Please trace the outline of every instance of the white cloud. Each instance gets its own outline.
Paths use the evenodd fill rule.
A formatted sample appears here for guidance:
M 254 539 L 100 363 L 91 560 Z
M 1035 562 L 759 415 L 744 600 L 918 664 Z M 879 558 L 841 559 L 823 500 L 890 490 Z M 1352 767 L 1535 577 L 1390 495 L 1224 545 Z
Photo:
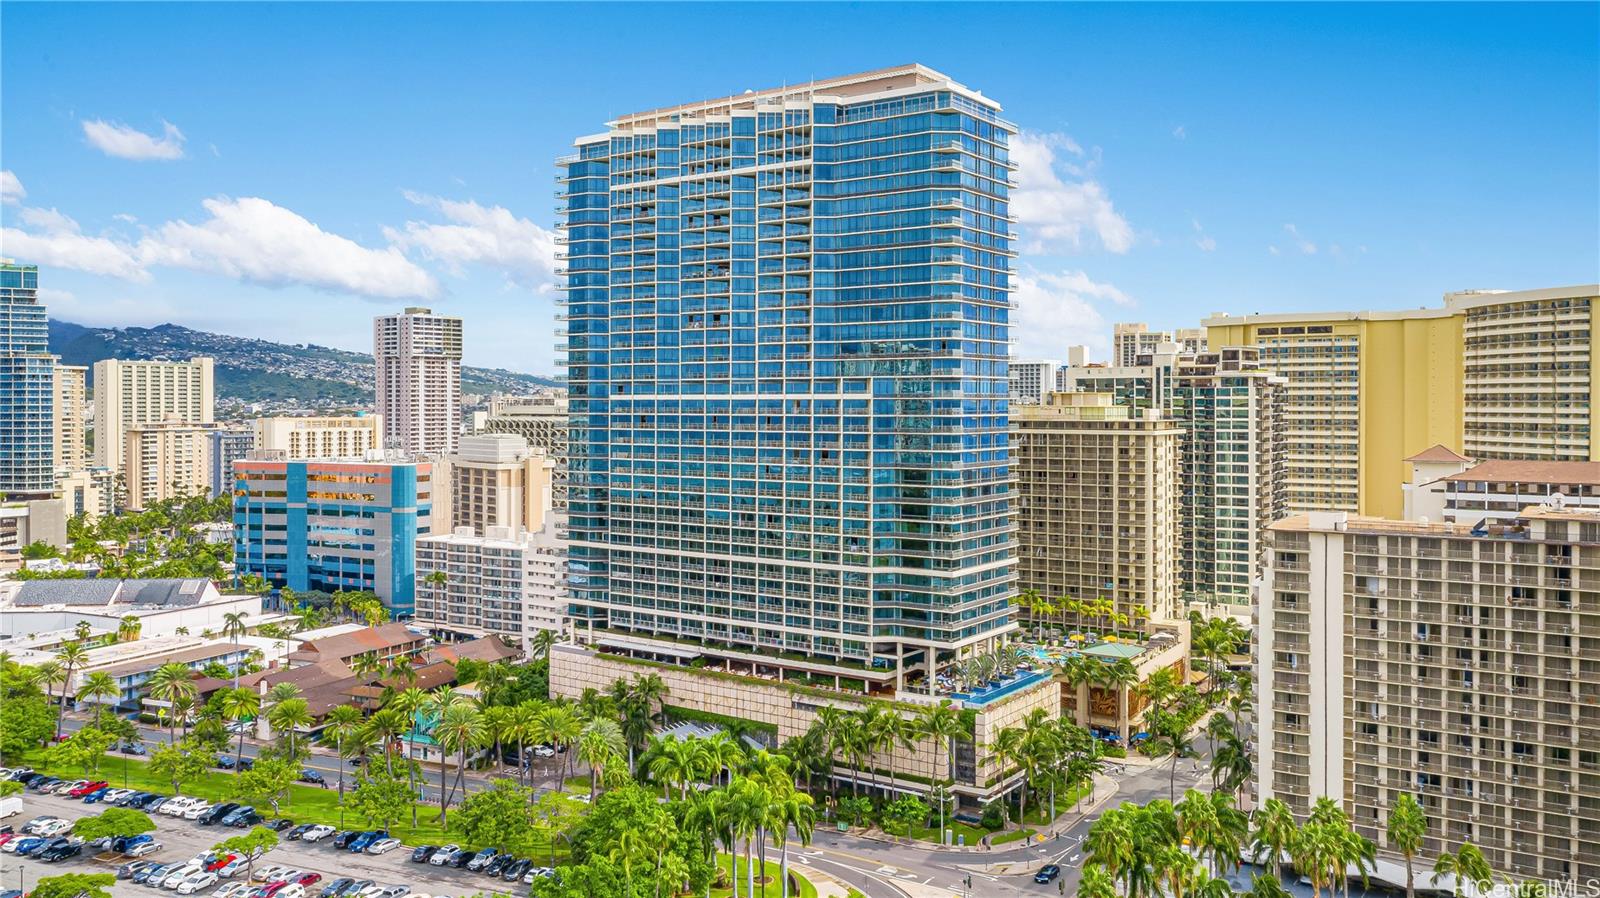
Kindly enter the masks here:
M 17 176 L 9 170 L 0 170 L 0 204 L 11 205 L 19 204 L 27 195 L 26 191 Z
M 1284 229 L 1294 243 L 1299 252 L 1305 255 L 1314 255 L 1319 251 L 1316 244 L 1301 235 L 1296 225 L 1292 223 L 1284 224 Z
M 1188 137 L 1185 125 L 1179 125 L 1173 129 L 1172 134 L 1174 138 L 1180 141 L 1185 141 Z
M 1209 253 L 1214 251 L 1217 245 L 1215 239 L 1209 235 L 1205 233 L 1203 226 L 1197 219 L 1191 218 L 1192 226 L 1196 235 L 1194 243 L 1201 251 Z
M 1270 254 L 1276 256 L 1281 255 L 1280 249 L 1275 245 L 1269 245 L 1267 249 Z
M 1115 286 L 1094 281 L 1082 270 L 1070 270 L 1054 273 L 1025 270 L 1018 275 L 1015 297 L 1019 305 L 1012 330 L 1019 338 L 1019 357 L 1062 358 L 1066 346 L 1082 344 L 1090 347 L 1092 357 L 1106 357 L 1109 351 L 1109 324 L 1100 309 L 1107 304 L 1119 307 L 1133 306 L 1134 300 Z
M 104 237 L 84 235 L 76 221 L 54 209 L 23 208 L 19 214 L 20 221 L 30 227 L 29 231 L 9 227 L 0 229 L 0 250 L 6 255 L 37 265 L 65 268 L 145 282 L 149 277 L 129 244 Z
M 1011 210 L 1024 227 L 1024 250 L 1039 254 L 1055 248 L 1082 250 L 1092 239 L 1112 253 L 1126 253 L 1134 243 L 1134 229 L 1116 209 L 1102 185 L 1090 177 L 1098 164 L 1098 157 L 1090 157 L 1077 143 L 1064 134 L 1038 134 L 1022 132 L 1011 143 L 1011 157 L 1016 164 L 1019 187 L 1012 195 Z M 1076 180 L 1063 179 L 1062 171 Z M 1058 157 L 1063 151 L 1069 158 Z
M 138 222 L 138 218 L 132 214 L 124 213 L 116 213 L 111 217 L 116 220 L 131 224 Z
M 397 247 L 369 248 L 327 231 L 296 213 L 264 199 L 252 197 L 233 199 L 219 196 L 202 203 L 212 217 L 198 225 L 180 220 L 166 223 L 138 243 L 139 256 L 145 263 L 208 271 L 268 286 L 300 285 L 376 298 L 431 298 L 439 293 L 436 279 L 408 259 Z
M 159 137 L 150 135 L 126 125 L 95 119 L 81 122 L 86 140 L 90 145 L 113 157 L 134 160 L 175 160 L 184 157 L 183 145 L 186 137 L 173 123 L 163 121 L 163 133 Z
M 385 236 L 394 245 L 419 252 L 426 258 L 441 262 L 457 273 L 465 264 L 480 264 L 502 269 L 511 280 L 520 284 L 545 286 L 553 282 L 556 273 L 554 232 L 499 206 L 485 207 L 474 201 L 449 200 L 407 191 L 405 195 L 410 202 L 438 212 L 447 223 L 408 221 L 403 230 L 385 228 Z
M 177 220 L 146 232 L 136 243 L 114 237 L 84 235 L 76 221 L 54 209 L 25 208 L 18 218 L 29 229 L 5 228 L 0 246 L 6 253 L 34 263 L 139 281 L 150 280 L 149 268 L 163 266 L 209 272 L 267 286 L 303 286 L 382 299 L 437 297 L 440 288 L 434 277 L 406 257 L 399 247 L 370 248 L 326 231 L 296 213 L 262 198 L 216 198 L 202 203 L 210 217 L 198 224 Z

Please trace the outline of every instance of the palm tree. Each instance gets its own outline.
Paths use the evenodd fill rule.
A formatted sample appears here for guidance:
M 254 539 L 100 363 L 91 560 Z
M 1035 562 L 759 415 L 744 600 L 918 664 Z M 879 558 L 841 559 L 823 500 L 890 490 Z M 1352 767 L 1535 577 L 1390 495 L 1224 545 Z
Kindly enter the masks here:
M 64 682 L 63 667 L 61 662 L 51 659 L 23 670 L 28 671 L 33 683 L 44 688 L 47 699 L 54 699 L 54 686 Z
M 444 708 L 434 728 L 434 738 L 443 753 L 454 753 L 458 755 L 457 774 L 448 792 L 443 791 L 441 783 L 441 823 L 445 822 L 448 804 L 456 788 L 461 785 L 468 755 L 484 744 L 485 728 L 481 713 L 471 702 L 457 701 Z M 445 762 L 441 756 L 441 769 Z
M 1282 856 L 1294 843 L 1298 828 L 1292 812 L 1281 799 L 1267 798 L 1255 812 L 1251 840 L 1264 851 L 1268 852 L 1267 870 L 1275 876 L 1282 865 Z M 1260 855 L 1252 859 L 1261 864 Z
M 722 788 L 697 794 L 685 810 L 684 827 L 688 832 L 698 835 L 704 855 L 715 864 L 715 843 L 720 836 L 730 852 L 730 883 L 736 878 L 731 856 L 733 851 L 732 839 L 727 826 L 726 806 L 728 793 Z M 706 887 L 706 896 L 710 896 L 712 884 L 709 880 Z M 737 886 L 734 882 L 734 898 L 737 896 Z
M 363 717 L 362 712 L 356 707 L 346 704 L 342 704 L 331 708 L 324 719 L 325 725 L 320 735 L 323 741 L 333 740 L 340 761 L 339 766 L 340 826 L 343 827 L 344 802 L 345 743 L 355 735 L 362 725 Z
M 1493 872 L 1482 852 L 1470 843 L 1464 843 L 1454 852 L 1442 851 L 1436 860 L 1433 870 L 1436 886 L 1438 876 L 1453 876 L 1453 893 L 1456 898 L 1462 898 L 1464 892 L 1463 885 L 1467 882 L 1472 882 L 1478 895 L 1486 894 L 1493 882 Z
M 1124 747 L 1130 747 L 1130 718 L 1129 703 L 1130 691 L 1140 685 L 1140 676 L 1137 669 L 1130 660 L 1123 658 L 1108 665 L 1103 662 L 1097 662 L 1102 669 L 1098 678 L 1100 682 L 1115 690 L 1117 694 L 1119 735 Z
M 1428 826 L 1428 821 L 1420 804 L 1411 793 L 1401 793 L 1394 799 L 1389 811 L 1386 834 L 1390 847 L 1403 855 L 1406 867 L 1406 886 L 1407 898 L 1415 898 L 1413 866 L 1414 857 L 1422 849 Z
M 289 756 L 298 761 L 297 746 L 298 731 L 313 724 L 315 720 L 305 699 L 296 697 L 277 702 L 267 712 L 268 723 L 277 734 L 287 734 L 289 746 Z
M 357 656 L 350 662 L 351 671 L 363 677 L 376 677 L 382 674 L 386 667 L 385 662 L 378 657 L 376 653 L 368 652 Z
M 536 730 L 540 742 L 571 749 L 582 733 L 583 722 L 570 706 L 562 704 L 552 704 L 538 711 L 538 723 Z M 571 774 L 571 767 L 575 752 L 568 751 L 563 767 L 563 779 Z
M 556 644 L 559 638 L 558 634 L 552 630 L 541 629 L 534 634 L 530 641 L 530 648 L 534 660 L 544 660 L 548 659 L 551 648 Z
M 930 765 L 930 783 L 940 780 L 934 774 L 937 768 L 937 755 L 942 743 L 947 751 L 947 779 L 954 779 L 954 739 L 964 733 L 960 712 L 946 699 L 937 706 L 926 708 L 918 718 L 918 729 L 931 740 L 933 752 Z M 939 803 L 940 834 L 944 833 L 945 821 L 945 805 L 942 792 Z
M 1247 894 L 1252 898 L 1293 898 L 1292 894 L 1286 888 L 1276 874 L 1257 874 L 1252 879 L 1252 888 Z
M 197 688 L 192 679 L 192 671 L 185 665 L 175 662 L 162 665 L 152 672 L 146 684 L 146 691 L 152 698 L 166 703 L 169 729 L 169 744 L 176 743 L 177 709 L 180 699 L 191 699 L 197 694 Z
M 1209 865 L 1209 870 L 1213 876 L 1221 876 L 1224 864 L 1237 866 L 1248 831 L 1248 821 L 1244 814 L 1233 807 L 1231 797 L 1221 793 L 1203 793 L 1196 789 L 1188 789 L 1182 801 L 1174 805 L 1178 816 L 1180 834 Z
M 78 702 L 91 701 L 96 703 L 96 714 L 97 720 L 104 711 L 103 703 L 121 699 L 122 691 L 115 678 L 106 672 L 97 671 L 88 674 L 76 694 Z
M 300 604 L 292 613 L 296 620 L 295 632 L 303 632 L 317 628 L 321 623 L 322 614 L 319 609 L 309 604 Z
M 429 702 L 429 694 L 412 684 L 402 691 L 394 693 L 390 696 L 387 707 L 404 716 L 407 723 L 405 733 L 407 748 L 406 759 L 406 768 L 408 772 L 408 782 L 414 795 L 416 790 L 415 785 L 416 766 L 411 762 L 415 754 L 415 740 L 421 725 L 418 715 Z M 417 810 L 416 803 L 412 803 L 413 827 L 415 829 Z M 415 673 L 407 667 L 411 674 L 411 683 L 415 683 Z
M 56 740 L 60 741 L 61 731 L 61 717 L 65 714 L 67 695 L 70 688 L 74 671 L 86 662 L 88 653 L 80 641 L 65 642 L 57 652 L 56 659 L 65 671 L 62 677 L 63 688 L 60 701 L 62 714 L 57 715 Z
M 1134 892 L 1133 884 L 1136 865 L 1140 863 L 1140 843 L 1133 826 L 1132 811 L 1125 806 L 1106 810 L 1091 826 L 1084 843 L 1086 861 L 1103 869 L 1113 881 L 1122 880 L 1130 898 Z
M 780 850 L 781 898 L 789 898 L 789 856 L 788 852 L 791 828 L 803 847 L 810 844 L 816 821 L 816 812 L 814 802 L 810 796 L 795 790 L 791 787 L 776 801 L 771 809 L 772 831 L 774 839 Z
M 1116 898 L 1116 883 L 1114 877 L 1102 866 L 1098 864 L 1089 864 L 1083 867 L 1080 881 L 1077 892 L 1077 898 Z
M 534 741 L 540 729 L 538 718 L 540 704 L 530 699 L 508 709 L 507 734 L 518 747 L 518 780 L 520 784 L 531 767 L 527 753 L 527 746 L 530 741 Z
M 228 719 L 238 723 L 253 719 L 259 715 L 261 704 L 261 695 L 251 688 L 236 688 L 225 691 L 221 699 L 223 715 Z M 242 749 L 246 727 L 240 726 L 238 734 L 238 748 L 236 754 L 235 769 L 239 769 L 239 765 L 242 760 Z
M 680 739 L 668 736 L 656 739 L 648 766 L 649 776 L 662 784 L 663 799 L 669 799 L 672 786 L 677 786 L 680 800 L 687 798 L 688 784 L 696 779 L 699 772 L 705 765 L 705 751 L 697 738 Z
M 266 701 L 272 705 L 280 702 L 299 697 L 302 691 L 298 685 L 286 682 L 280 682 L 269 689 L 266 695 Z
M 607 767 L 622 759 L 626 747 L 621 728 L 617 722 L 608 718 L 595 718 L 584 724 L 576 749 L 579 759 L 590 766 L 590 798 L 592 802 L 598 793 L 599 778 Z

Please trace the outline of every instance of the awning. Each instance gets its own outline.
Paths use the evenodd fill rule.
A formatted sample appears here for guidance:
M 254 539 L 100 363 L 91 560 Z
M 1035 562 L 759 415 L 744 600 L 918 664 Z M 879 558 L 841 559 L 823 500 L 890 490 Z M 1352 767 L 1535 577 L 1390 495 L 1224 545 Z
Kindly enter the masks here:
M 635 652 L 643 652 L 671 656 L 682 659 L 694 659 L 702 656 L 700 651 L 668 643 L 642 639 L 636 640 L 617 637 L 606 637 L 596 641 L 602 647 Z

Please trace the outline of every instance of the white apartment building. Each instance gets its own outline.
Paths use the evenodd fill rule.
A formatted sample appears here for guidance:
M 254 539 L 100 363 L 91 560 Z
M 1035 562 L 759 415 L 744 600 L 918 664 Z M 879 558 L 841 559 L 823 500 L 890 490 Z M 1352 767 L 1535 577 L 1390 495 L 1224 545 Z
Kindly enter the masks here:
M 567 502 L 567 473 L 569 416 L 567 396 L 563 393 L 550 393 L 526 397 L 504 397 L 491 400 L 486 418 L 482 427 L 483 432 L 517 434 L 523 436 L 531 447 L 542 450 L 555 461 L 552 504 L 555 509 L 565 511 Z
M 123 435 L 124 455 L 122 467 L 126 488 L 126 507 L 130 510 L 141 510 L 151 504 L 181 495 L 210 495 L 210 435 L 217 427 L 211 424 L 201 425 L 174 420 L 130 426 Z
M 1386 814 L 1396 796 L 1409 792 L 1421 801 L 1432 824 L 1416 867 L 1425 871 L 1439 851 L 1471 841 L 1501 875 L 1579 883 L 1600 876 L 1600 511 L 1532 507 L 1512 522 L 1486 525 L 1408 522 L 1319 511 L 1275 523 L 1273 544 L 1257 602 L 1258 799 L 1280 798 L 1302 818 L 1319 795 L 1340 802 L 1360 832 L 1390 856 L 1397 852 L 1385 842 Z
M 58 475 L 83 469 L 89 463 L 86 449 L 87 385 L 88 368 L 84 366 L 65 365 L 58 362 L 54 367 L 53 409 L 55 425 L 55 470 Z
M 1009 362 L 1010 385 L 1009 392 L 1011 402 L 1030 404 L 1040 404 L 1045 400 L 1045 396 L 1054 389 L 1056 372 L 1061 366 L 1060 362 L 1052 360 L 1018 360 Z
M 280 451 L 289 460 L 336 458 L 364 458 L 368 452 L 383 449 L 383 419 L 381 415 L 367 415 L 299 417 L 295 416 L 281 416 L 258 418 L 252 422 L 253 448 Z
M 376 370 L 376 408 L 387 430 L 385 446 L 415 453 L 453 452 L 457 447 L 461 428 L 460 389 L 463 326 L 460 318 L 433 314 L 429 308 L 412 307 L 397 315 L 381 316 L 374 319 L 374 355 Z
M 526 439 L 516 434 L 471 434 L 461 439 L 459 451 L 445 456 L 439 462 L 439 495 L 436 499 L 435 520 L 441 522 L 440 514 L 449 514 L 448 525 L 440 530 L 470 528 L 481 535 L 493 528 L 507 528 L 514 534 L 543 529 L 552 506 L 552 483 L 556 463 L 541 450 L 530 447 Z
M 510 528 L 494 527 L 481 536 L 464 527 L 451 533 L 419 538 L 416 544 L 417 585 L 414 625 L 428 629 L 437 635 L 462 639 L 498 634 L 514 639 L 527 650 L 534 635 L 542 629 L 562 633 L 566 630 L 565 544 L 553 525 L 536 532 L 513 533 Z
M 125 456 L 123 434 L 131 426 L 174 420 L 190 424 L 211 424 L 214 420 L 214 388 L 213 359 L 206 357 L 197 357 L 185 362 L 106 359 L 93 365 L 95 442 L 94 465 L 121 471 Z
M 1163 344 L 1176 344 L 1179 351 L 1188 354 L 1194 354 L 1206 351 L 1208 343 L 1204 328 L 1181 328 L 1174 331 L 1151 331 L 1145 323 L 1116 323 L 1113 327 L 1112 366 L 1133 366 L 1139 364 L 1139 357 L 1157 352 Z

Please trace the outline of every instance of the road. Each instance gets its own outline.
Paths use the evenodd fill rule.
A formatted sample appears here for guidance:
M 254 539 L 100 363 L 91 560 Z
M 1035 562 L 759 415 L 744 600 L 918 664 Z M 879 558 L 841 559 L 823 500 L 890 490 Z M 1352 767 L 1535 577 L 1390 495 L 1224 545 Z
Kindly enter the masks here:
M 438 896 L 468 896 L 495 891 L 526 897 L 530 887 L 466 871 L 411 863 L 409 849 L 399 849 L 377 856 L 338 850 L 326 839 L 318 843 L 284 842 L 257 863 L 289 865 L 323 875 L 317 889 L 338 877 L 369 879 L 380 885 L 403 884 L 417 892 Z M 155 837 L 164 848 L 147 859 L 165 862 L 184 861 L 241 831 L 217 826 L 204 827 L 157 813 L 151 816 L 159 826 Z M 41 877 L 70 872 L 114 872 L 115 865 L 102 864 L 86 854 L 60 863 L 46 864 L 0 852 L 0 889 L 29 889 Z M 45 796 L 24 793 L 24 813 L 6 822 L 18 827 L 36 815 L 50 814 L 70 820 L 100 812 L 101 808 L 58 796 Z M 120 880 L 111 888 L 115 898 L 149 898 L 175 894 Z

